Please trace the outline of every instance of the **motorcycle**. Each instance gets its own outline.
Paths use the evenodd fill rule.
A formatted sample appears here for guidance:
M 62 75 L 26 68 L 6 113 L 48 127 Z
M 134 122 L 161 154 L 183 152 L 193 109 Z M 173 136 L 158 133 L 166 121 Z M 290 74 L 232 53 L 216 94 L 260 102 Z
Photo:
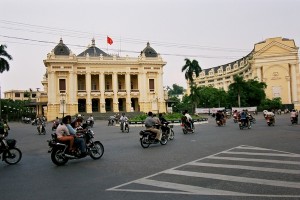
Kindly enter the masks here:
M 123 121 L 122 123 L 121 121 L 120 127 L 121 125 L 121 130 L 122 132 L 126 132 L 129 133 L 129 126 L 128 121 Z
M 239 126 L 240 130 L 244 130 L 242 129 L 246 128 L 250 129 L 251 127 L 251 121 L 249 120 L 247 124 L 246 120 L 241 120 L 240 118 L 239 122 Z
M 53 121 L 52 127 L 52 131 L 55 131 L 59 124 L 59 122 L 57 121 Z
M 3 133 L 3 135 L 0 135 L 0 156 L 2 153 L 2 160 L 6 162 L 7 164 L 12 165 L 16 164 L 20 161 L 22 157 L 22 153 L 21 150 L 16 147 L 16 140 L 14 139 L 6 139 L 6 137 Z
M 183 123 L 181 124 L 182 128 L 184 134 L 190 133 L 194 133 L 195 132 L 195 128 L 193 124 L 192 125 L 192 129 L 189 124 Z
M 113 126 L 115 122 L 115 118 L 111 117 L 108 119 L 108 126 Z
M 291 117 L 291 124 L 293 125 L 294 124 L 298 124 L 298 117 Z
M 94 122 L 94 120 L 86 120 L 87 127 L 88 126 L 90 127 L 93 128 Z
M 255 124 L 256 123 L 256 119 L 251 115 L 249 115 L 249 122 L 250 120 L 251 124 Z
M 36 126 L 38 124 L 38 120 L 37 119 L 33 119 L 31 123 L 32 125 Z
M 273 117 L 266 117 L 267 125 L 270 126 L 274 126 L 275 124 L 275 118 Z
M 218 126 L 223 126 L 224 125 L 225 126 L 224 120 L 222 119 L 218 120 L 216 120 L 217 127 Z
M 167 134 L 168 141 L 169 140 L 173 140 L 175 135 L 173 129 L 173 125 L 169 125 L 169 123 L 163 123 L 161 127 L 162 133 Z
M 155 140 L 156 135 L 155 133 L 149 130 L 142 130 L 142 132 L 141 130 L 139 134 L 140 136 L 140 140 L 141 146 L 144 148 L 148 148 L 151 144 L 155 144 L 159 143 Z M 160 142 L 161 145 L 166 145 L 168 141 L 168 136 L 166 132 L 162 132 L 162 136 Z
M 24 117 L 22 120 L 23 123 L 30 124 L 31 120 L 30 118 Z
M 52 139 L 48 140 L 48 144 L 49 148 L 48 153 L 51 153 L 51 158 L 52 162 L 58 166 L 61 166 L 66 164 L 69 160 L 76 159 L 80 159 L 86 157 L 82 155 L 82 154 L 79 148 L 76 148 L 74 152 L 69 152 L 68 142 L 61 142 L 57 140 L 57 135 L 54 133 L 52 133 Z M 87 154 L 86 156 L 89 155 L 92 159 L 96 160 L 101 158 L 103 156 L 104 152 L 104 148 L 103 144 L 99 141 L 93 141 L 94 136 L 94 132 L 90 129 L 86 129 L 88 130 L 83 133 L 82 137 L 85 138 L 87 150 Z
M 38 134 L 41 135 L 41 134 L 45 135 L 46 133 L 45 125 L 46 127 L 46 125 L 44 121 L 42 122 L 37 126 Z

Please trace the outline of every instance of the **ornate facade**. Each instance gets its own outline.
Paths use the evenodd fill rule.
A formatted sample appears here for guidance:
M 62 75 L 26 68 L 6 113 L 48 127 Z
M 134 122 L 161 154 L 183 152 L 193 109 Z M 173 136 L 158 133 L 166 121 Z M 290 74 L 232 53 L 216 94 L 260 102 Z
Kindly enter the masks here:
M 44 61 L 46 71 L 42 83 L 47 94 L 47 106 L 44 111 L 48 119 L 53 119 L 58 116 L 59 118 L 64 114 L 74 115 L 78 113 L 131 112 L 135 111 L 146 112 L 150 111 L 157 112 L 166 112 L 166 105 L 163 86 L 163 66 L 166 64 L 158 53 L 151 47 L 149 43 L 137 58 L 127 57 L 120 57 L 116 55 L 109 55 L 100 49 L 96 47 L 94 38 L 92 44 L 83 52 L 76 56 L 63 42 L 61 39 L 58 45 L 49 53 Z
M 300 97 L 300 77 L 299 68 L 298 47 L 296 47 L 294 40 L 279 37 L 275 38 L 270 38 L 254 45 L 254 49 L 246 56 L 234 62 L 219 66 L 203 70 L 198 78 L 195 79 L 195 83 L 199 86 L 212 86 L 216 88 L 222 88 L 227 92 L 229 84 L 233 83 L 233 76 L 238 75 L 243 76 L 245 81 L 246 80 L 252 79 L 265 82 L 267 84 L 266 93 L 267 98 L 272 99 L 278 97 L 282 98 L 282 104 L 294 104 L 295 108 L 300 109 L 299 99 Z

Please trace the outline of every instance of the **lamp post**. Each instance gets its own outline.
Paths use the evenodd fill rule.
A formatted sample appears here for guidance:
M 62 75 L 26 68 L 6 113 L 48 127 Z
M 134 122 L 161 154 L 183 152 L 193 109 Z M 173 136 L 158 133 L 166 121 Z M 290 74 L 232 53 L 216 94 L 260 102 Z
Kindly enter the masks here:
M 62 109 L 63 115 L 62 117 L 64 117 L 64 113 L 65 101 L 65 94 L 63 93 L 60 94 L 61 100 L 60 101 L 62 105 Z

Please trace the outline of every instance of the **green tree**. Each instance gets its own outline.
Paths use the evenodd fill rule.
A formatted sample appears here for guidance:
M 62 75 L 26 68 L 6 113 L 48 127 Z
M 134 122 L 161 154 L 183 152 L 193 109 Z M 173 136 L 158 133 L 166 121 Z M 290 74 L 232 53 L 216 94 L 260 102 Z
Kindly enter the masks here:
M 176 84 L 174 84 L 173 83 L 172 88 L 168 87 L 169 88 L 168 95 L 170 96 L 174 96 L 183 94 L 184 90 L 184 88 Z
M 233 79 L 234 79 L 234 83 L 233 83 L 229 85 L 229 90 L 232 92 L 230 92 L 232 96 L 236 96 L 237 95 L 238 107 L 241 107 L 241 95 L 247 86 L 246 87 L 246 82 L 244 80 L 242 76 L 235 75 Z M 236 95 L 234 95 L 235 93 Z
M 246 97 L 247 106 L 255 106 L 260 105 L 262 101 L 266 98 L 265 89 L 267 87 L 266 83 L 262 82 L 259 82 L 255 80 L 251 79 L 246 82 L 247 86 L 245 89 L 247 91 L 246 94 L 247 99 Z
M 185 64 L 182 68 L 182 72 L 185 72 L 185 79 L 189 81 L 190 81 L 191 85 L 195 84 L 194 83 L 194 79 L 193 76 L 195 74 L 197 78 L 202 70 L 200 66 L 199 65 L 197 60 L 194 60 L 190 61 L 187 57 L 185 60 Z
M 7 53 L 5 49 L 6 49 L 6 45 L 0 45 L 0 73 L 3 73 L 5 71 L 9 71 L 10 67 L 10 66 L 7 60 L 5 59 L 12 60 L 12 56 Z

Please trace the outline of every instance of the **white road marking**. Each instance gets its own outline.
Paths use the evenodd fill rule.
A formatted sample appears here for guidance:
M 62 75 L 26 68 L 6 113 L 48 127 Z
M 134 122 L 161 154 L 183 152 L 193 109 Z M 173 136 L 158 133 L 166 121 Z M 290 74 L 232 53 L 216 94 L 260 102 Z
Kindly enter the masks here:
M 296 174 L 300 175 L 300 170 L 296 170 L 282 169 L 275 168 L 259 167 L 248 166 L 240 165 L 235 165 L 219 164 L 207 163 L 193 162 L 195 163 L 190 163 L 187 165 L 191 165 L 207 167 L 223 168 L 236 169 L 240 169 L 256 171 L 272 172 L 279 173 Z
M 282 157 L 291 157 L 300 158 L 300 155 L 294 154 L 283 154 L 267 153 L 261 153 L 245 152 L 228 152 L 224 151 L 226 152 L 222 152 L 222 154 L 229 154 L 244 155 L 249 155 L 264 156 L 272 156 L 277 157 L 275 156 Z
M 259 159 L 242 158 L 228 157 L 223 157 L 213 156 L 211 157 L 207 157 L 207 159 L 212 159 L 225 160 L 238 161 L 255 162 L 272 163 L 287 164 L 296 165 L 300 165 L 300 162 L 296 161 L 291 161 L 275 160 Z
M 186 171 L 177 170 L 171 169 L 172 170 L 167 170 L 162 173 L 164 173 L 178 175 L 194 177 L 197 177 L 211 179 L 216 179 L 226 181 L 231 181 L 245 183 L 261 184 L 266 185 L 283 187 L 296 188 L 300 188 L 300 183 L 298 182 L 294 182 L 284 181 L 274 180 L 260 179 L 254 178 L 242 177 L 226 175 L 217 174 L 207 173 L 192 172 Z
M 108 191 L 138 192 L 157 193 L 183 194 L 198 195 L 237 196 L 266 197 L 287 198 L 300 198 L 300 193 L 293 195 L 258 194 L 218 189 L 207 188 L 193 185 L 176 183 L 172 182 L 172 175 L 179 175 L 186 178 L 188 183 L 189 177 L 194 177 L 217 180 L 228 181 L 240 183 L 256 184 L 261 185 L 261 189 L 265 186 L 288 188 L 296 190 L 300 188 L 300 183 L 296 182 L 279 180 L 272 180 L 256 178 L 251 178 L 239 176 L 224 175 L 220 174 L 206 173 L 201 172 L 199 167 L 199 172 L 178 170 L 178 168 L 186 166 L 199 166 L 219 168 L 238 169 L 249 170 L 253 171 L 254 176 L 256 171 L 270 172 L 284 174 L 293 174 L 298 175 L 300 174 L 300 170 L 286 169 L 244 165 L 222 164 L 208 163 L 204 161 L 214 159 L 222 161 L 242 161 L 256 163 L 263 163 L 291 165 L 300 165 L 300 161 L 295 160 L 300 157 L 300 155 L 292 153 L 269 149 L 244 145 L 242 145 L 237 147 L 221 152 L 184 164 L 158 173 L 136 180 L 108 189 Z M 126 189 L 126 186 L 130 186 L 134 188 L 133 184 L 138 184 L 148 186 L 158 187 L 159 189 L 152 188 L 146 189 Z M 265 156 L 265 159 L 244 158 L 239 157 L 243 155 L 256 155 Z M 160 176 L 162 174 L 168 174 L 170 180 L 164 181 L 155 180 L 156 176 Z M 287 160 L 273 160 L 267 158 L 270 156 L 277 156 L 283 158 L 293 158 L 295 161 Z M 257 153 L 253 152 L 237 152 L 238 149 L 251 150 L 259 151 Z M 219 154 L 225 154 L 240 155 L 237 157 L 224 157 Z M 273 191 L 276 191 L 275 187 Z M 266 151 L 264 152 L 259 152 L 260 151 Z

